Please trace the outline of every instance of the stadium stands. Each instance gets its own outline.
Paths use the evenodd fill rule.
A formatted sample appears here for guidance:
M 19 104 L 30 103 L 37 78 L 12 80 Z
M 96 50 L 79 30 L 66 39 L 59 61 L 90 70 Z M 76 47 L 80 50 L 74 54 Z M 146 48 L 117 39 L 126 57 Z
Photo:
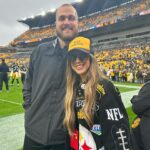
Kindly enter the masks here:
M 75 4 L 75 6 L 79 12 L 79 30 L 80 34 L 86 36 L 91 37 L 93 43 L 92 47 L 98 62 L 101 67 L 108 77 L 115 81 L 121 81 L 136 82 L 143 83 L 144 77 L 147 72 L 150 66 L 144 63 L 146 59 L 150 57 L 150 1 L 148 0 L 135 0 L 125 1 L 123 0 L 124 3 L 117 4 L 115 3 L 109 7 L 101 7 L 101 10 L 95 8 L 95 11 L 91 10 L 86 11 L 87 4 L 78 4 L 80 5 Z M 2 54 L 0 58 L 6 58 L 6 60 L 10 65 L 14 62 L 19 63 L 23 62 L 28 63 L 30 54 L 34 47 L 43 42 L 51 40 L 55 37 L 55 21 L 53 14 L 48 15 L 42 19 L 39 15 L 33 19 L 30 18 L 25 21 L 20 21 L 30 26 L 29 30 L 23 33 L 18 37 L 11 42 L 11 45 L 16 48 L 16 53 Z M 51 24 L 47 24 L 46 21 L 44 25 L 38 26 L 37 21 L 38 21 L 47 17 L 51 17 Z M 139 74 L 142 74 L 142 79 L 138 79 Z M 104 2 L 97 1 L 102 5 Z M 85 0 L 85 3 L 87 3 L 88 0 Z M 49 18 L 46 19 L 49 20 Z
M 89 15 L 83 16 L 80 17 L 79 22 L 79 32 L 84 32 L 88 30 L 92 30 L 98 28 L 102 28 L 106 26 L 114 24 L 120 22 L 124 21 L 131 18 L 135 16 L 139 16 L 150 13 L 150 5 L 149 1 L 143 0 L 139 1 L 132 1 L 129 3 L 125 3 L 119 6 L 115 6 L 111 8 L 100 11 Z M 21 45 L 29 45 L 32 43 L 40 43 L 40 41 L 48 38 L 48 39 L 54 36 L 55 36 L 55 25 L 53 24 L 51 25 L 45 26 L 38 28 L 40 27 L 35 27 L 30 29 L 21 35 L 13 41 L 11 43 L 12 46 Z

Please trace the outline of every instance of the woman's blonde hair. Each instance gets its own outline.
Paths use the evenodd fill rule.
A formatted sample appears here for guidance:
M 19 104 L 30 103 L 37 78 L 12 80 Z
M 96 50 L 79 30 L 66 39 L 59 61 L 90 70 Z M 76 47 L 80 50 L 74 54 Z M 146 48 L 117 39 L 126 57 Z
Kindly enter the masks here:
M 85 99 L 85 105 L 83 106 L 84 118 L 86 121 L 89 127 L 92 127 L 93 123 L 93 121 L 94 109 L 96 101 L 96 88 L 98 83 L 100 79 L 103 75 L 100 70 L 96 60 L 94 57 L 95 56 L 90 55 L 90 66 L 87 73 L 86 78 L 86 84 L 84 93 Z M 65 114 L 64 123 L 67 128 L 70 135 L 73 134 L 75 122 L 75 115 L 74 108 L 76 89 L 75 84 L 77 80 L 80 77 L 72 70 L 71 65 L 71 64 L 72 63 L 68 62 L 67 67 L 67 72 L 66 70 L 67 78 L 67 84 L 65 100 Z

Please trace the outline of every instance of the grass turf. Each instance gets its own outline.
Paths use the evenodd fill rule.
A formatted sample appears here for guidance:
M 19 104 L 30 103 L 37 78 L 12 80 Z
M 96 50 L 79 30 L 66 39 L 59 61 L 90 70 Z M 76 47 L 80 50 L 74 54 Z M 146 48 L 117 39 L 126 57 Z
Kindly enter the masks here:
M 116 86 L 119 90 L 121 93 L 132 91 L 137 90 L 137 88 L 133 88 L 121 87 Z
M 3 90 L 4 91 L 0 92 L 0 117 L 2 117 L 18 114 L 23 112 L 22 103 L 23 103 L 22 88 L 22 83 L 20 82 L 19 86 L 17 86 L 16 82 L 13 86 L 9 85 L 9 89 L 8 93 L 5 89 L 5 86 L 3 86 Z
M 115 84 L 123 85 L 136 86 L 140 86 L 142 85 L 138 83 L 134 83 L 124 82 L 112 82 Z

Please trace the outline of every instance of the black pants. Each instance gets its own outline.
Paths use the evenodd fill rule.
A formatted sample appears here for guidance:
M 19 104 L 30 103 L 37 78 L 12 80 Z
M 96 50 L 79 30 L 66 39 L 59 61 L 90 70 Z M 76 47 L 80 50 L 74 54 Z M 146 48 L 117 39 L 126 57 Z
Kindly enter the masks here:
M 21 73 L 21 78 L 22 84 L 24 84 L 25 78 L 25 74 L 23 73 Z
M 11 82 L 11 84 L 13 84 L 15 79 L 13 78 Z M 19 84 L 19 79 L 16 79 L 17 84 Z
M 8 81 L 8 77 L 7 73 L 0 72 L 0 90 L 2 90 L 3 82 L 5 83 L 6 89 L 7 90 L 9 90 Z
M 43 145 L 34 141 L 29 138 L 30 137 L 25 136 L 25 137 L 24 143 L 23 150 L 65 150 L 65 143 L 56 145 Z

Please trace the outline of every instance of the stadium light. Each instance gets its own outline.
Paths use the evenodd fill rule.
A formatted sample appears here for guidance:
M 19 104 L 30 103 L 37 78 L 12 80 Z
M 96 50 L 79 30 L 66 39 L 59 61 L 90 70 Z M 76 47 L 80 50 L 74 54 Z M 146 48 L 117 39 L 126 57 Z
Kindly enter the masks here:
M 55 12 L 56 8 L 53 8 L 49 11 L 51 12 Z
M 24 21 L 28 18 L 25 17 L 21 20 L 25 20 Z
M 46 14 L 46 12 L 44 11 L 40 14 L 43 16 L 47 15 Z
M 34 17 L 32 14 L 31 18 L 33 19 Z
M 84 1 L 82 0 L 76 0 L 76 2 L 80 3 Z

